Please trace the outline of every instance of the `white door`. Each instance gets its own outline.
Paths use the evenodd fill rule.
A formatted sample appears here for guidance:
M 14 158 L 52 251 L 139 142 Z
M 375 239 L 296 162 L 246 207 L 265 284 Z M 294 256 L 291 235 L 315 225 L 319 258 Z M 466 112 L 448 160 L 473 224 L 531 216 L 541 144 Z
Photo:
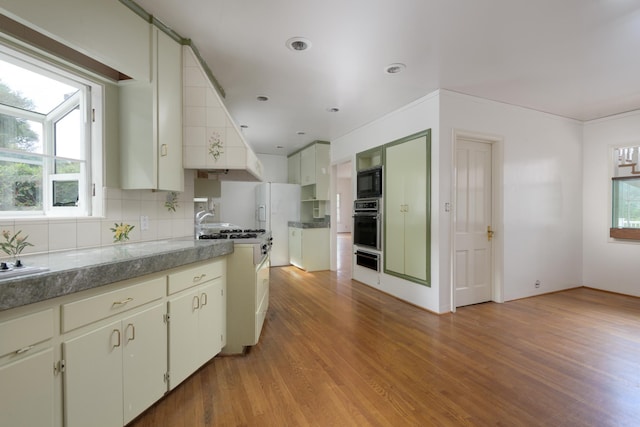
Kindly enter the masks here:
M 456 142 L 456 153 L 455 157 L 456 169 L 455 235 L 455 257 L 454 261 L 455 303 L 456 307 L 490 301 L 492 296 L 492 245 L 491 240 L 492 196 L 491 192 L 492 184 L 492 147 L 490 143 L 458 138 Z

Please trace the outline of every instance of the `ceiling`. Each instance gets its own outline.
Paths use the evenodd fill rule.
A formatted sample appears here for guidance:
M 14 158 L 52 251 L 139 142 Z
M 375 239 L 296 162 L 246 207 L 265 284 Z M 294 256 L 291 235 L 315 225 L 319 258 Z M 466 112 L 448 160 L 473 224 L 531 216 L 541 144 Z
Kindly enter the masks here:
M 317 0 L 137 0 L 139 5 L 182 36 L 192 40 L 226 93 L 225 104 L 238 125 L 245 125 L 244 137 L 257 153 L 286 155 L 316 140 L 333 140 L 437 89 L 445 89 L 585 121 L 640 108 L 640 0 Z M 292 51 L 285 44 L 291 37 L 304 37 L 312 46 L 304 51 Z M 393 63 L 406 64 L 406 70 L 396 74 L 385 74 L 385 67 Z M 258 96 L 268 96 L 268 101 L 257 101 Z

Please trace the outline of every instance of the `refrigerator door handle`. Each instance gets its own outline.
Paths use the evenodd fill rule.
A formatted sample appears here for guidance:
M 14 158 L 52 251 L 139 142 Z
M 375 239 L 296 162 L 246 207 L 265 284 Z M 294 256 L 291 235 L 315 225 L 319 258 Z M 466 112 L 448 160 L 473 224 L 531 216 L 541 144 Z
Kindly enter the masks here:
M 258 210 L 258 220 L 261 221 L 266 221 L 266 206 L 264 205 L 259 205 Z

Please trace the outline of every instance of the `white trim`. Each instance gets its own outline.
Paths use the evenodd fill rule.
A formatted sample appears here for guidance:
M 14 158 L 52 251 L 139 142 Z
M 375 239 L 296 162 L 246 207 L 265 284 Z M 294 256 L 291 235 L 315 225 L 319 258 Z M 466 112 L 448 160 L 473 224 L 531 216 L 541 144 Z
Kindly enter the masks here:
M 492 248 L 492 264 L 491 268 L 492 288 L 492 301 L 500 303 L 504 302 L 504 285 L 503 281 L 504 263 L 504 238 L 503 209 L 503 197 L 501 189 L 503 188 L 503 164 L 504 138 L 500 136 L 456 129 L 452 130 L 451 176 L 451 212 L 450 241 L 451 245 L 450 260 L 450 284 L 451 312 L 456 312 L 455 293 L 455 255 L 456 251 L 455 240 L 456 219 L 455 212 L 455 205 L 457 186 L 456 178 L 457 172 L 455 158 L 458 140 L 462 138 L 492 144 L 492 227 L 495 233 Z

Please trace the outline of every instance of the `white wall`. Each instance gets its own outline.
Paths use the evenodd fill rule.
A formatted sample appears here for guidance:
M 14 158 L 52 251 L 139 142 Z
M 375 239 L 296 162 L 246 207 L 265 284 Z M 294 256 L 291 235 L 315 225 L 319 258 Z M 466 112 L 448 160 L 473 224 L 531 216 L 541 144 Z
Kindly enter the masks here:
M 352 179 L 348 178 L 338 178 L 337 183 L 337 192 L 341 195 L 340 218 L 340 222 L 336 219 L 335 223 L 337 231 L 339 233 L 352 231 L 352 206 L 353 200 Z
M 640 110 L 586 123 L 584 127 L 584 165 L 583 184 L 584 211 L 583 228 L 584 244 L 583 248 L 584 276 L 584 285 L 595 288 L 637 296 L 640 296 L 640 289 L 638 285 L 638 266 L 640 258 L 640 243 L 631 241 L 614 241 L 608 237 L 611 224 L 611 200 L 612 146 L 640 145 Z
M 432 129 L 432 154 L 436 159 L 440 151 L 437 142 L 439 137 L 438 128 L 438 92 L 435 92 L 406 106 L 367 125 L 331 142 L 331 163 L 335 164 L 350 160 L 355 167 L 355 153 L 373 148 L 403 137 L 428 129 Z M 438 234 L 436 230 L 439 216 L 434 212 L 432 231 L 432 286 L 429 287 L 406 281 L 383 273 L 366 275 L 367 279 L 357 276 L 358 271 L 354 271 L 354 277 L 385 292 L 435 312 L 439 312 L 440 272 L 438 266 L 439 255 L 437 250 Z M 438 198 L 438 189 L 434 189 L 432 196 L 432 201 Z M 433 173 L 436 174 L 439 169 L 438 164 L 433 164 Z
M 439 185 L 442 196 L 438 209 L 443 213 L 443 203 L 453 198 L 451 173 L 453 129 L 477 132 L 502 138 L 502 191 L 497 196 L 502 198 L 502 224 L 497 224 L 500 236 L 496 235 L 496 243 L 503 246 L 503 270 L 497 272 L 504 285 L 504 300 L 510 300 L 582 285 L 582 123 L 552 115 L 531 110 L 441 90 L 441 147 L 439 160 L 442 166 Z M 450 294 L 449 278 L 450 248 L 448 236 L 452 220 L 448 214 L 442 214 L 440 222 L 442 287 L 448 290 L 442 294 L 442 307 L 447 306 L 447 298 Z M 534 285 L 537 279 L 543 284 L 537 290 Z
M 426 129 L 432 128 L 432 234 L 431 288 L 380 274 L 367 284 L 437 313 L 451 310 L 451 216 L 444 209 L 445 203 L 452 202 L 452 164 L 453 130 L 461 130 L 495 136 L 502 139 L 502 185 L 499 196 L 503 200 L 500 229 L 503 235 L 496 238 L 504 249 L 503 269 L 497 272 L 504 284 L 504 299 L 508 300 L 582 285 L 582 269 L 582 123 L 543 113 L 442 90 L 431 94 L 399 110 L 332 142 L 332 163 L 354 158 L 356 153 Z M 541 280 L 542 286 L 537 290 L 534 286 L 535 280 Z

